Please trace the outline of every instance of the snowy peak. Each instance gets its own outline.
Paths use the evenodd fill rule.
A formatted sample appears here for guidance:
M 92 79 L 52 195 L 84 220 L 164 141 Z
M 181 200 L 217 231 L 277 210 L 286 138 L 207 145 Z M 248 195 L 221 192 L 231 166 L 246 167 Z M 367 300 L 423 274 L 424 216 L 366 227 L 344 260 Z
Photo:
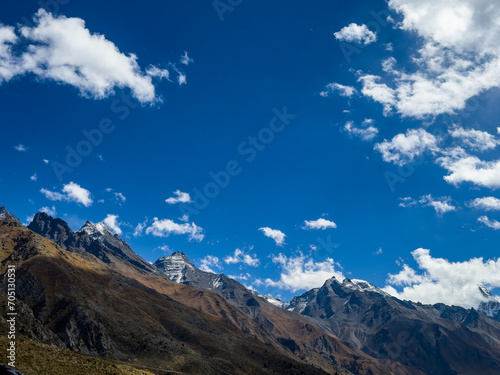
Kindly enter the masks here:
M 10 213 L 4 206 L 0 206 L 0 219 L 9 220 L 13 220 L 20 223 L 19 219 L 15 216 Z
M 500 299 L 492 295 L 490 291 L 483 285 L 479 284 L 478 287 L 481 294 L 485 300 L 479 304 L 478 311 L 489 317 L 498 321 L 500 321 Z
M 182 283 L 186 282 L 186 272 L 188 269 L 194 269 L 194 267 L 185 254 L 181 252 L 176 252 L 171 255 L 163 257 L 157 260 L 154 264 L 156 267 L 166 275 L 168 279 L 177 283 Z
M 389 296 L 389 294 L 372 284 L 366 281 L 357 279 L 351 279 L 345 278 L 342 283 L 342 286 L 348 289 L 361 291 L 362 292 L 373 292 L 378 293 L 385 296 Z
M 478 288 L 482 296 L 488 299 L 493 298 L 494 298 L 490 292 L 484 285 L 480 284 L 479 283 Z
M 103 237 L 110 236 L 108 235 L 114 236 L 114 235 L 111 231 L 104 223 L 100 222 L 96 224 L 93 223 L 89 221 L 87 221 L 77 233 L 85 233 L 91 237 L 95 239 Z

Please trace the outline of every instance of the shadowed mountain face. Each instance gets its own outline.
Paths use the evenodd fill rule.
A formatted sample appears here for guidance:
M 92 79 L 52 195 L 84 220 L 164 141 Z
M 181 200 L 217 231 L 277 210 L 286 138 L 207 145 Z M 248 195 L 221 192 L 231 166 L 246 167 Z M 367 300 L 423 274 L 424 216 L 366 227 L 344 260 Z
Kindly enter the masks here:
M 473 309 L 469 310 L 454 306 L 447 306 L 443 304 L 425 305 L 399 300 L 387 294 L 369 283 L 345 279 L 342 283 L 332 277 L 320 288 L 311 290 L 295 298 L 284 307 L 310 317 L 320 326 L 374 357 L 392 359 L 419 369 L 426 374 L 444 375 L 449 374 L 500 374 L 500 324 Z

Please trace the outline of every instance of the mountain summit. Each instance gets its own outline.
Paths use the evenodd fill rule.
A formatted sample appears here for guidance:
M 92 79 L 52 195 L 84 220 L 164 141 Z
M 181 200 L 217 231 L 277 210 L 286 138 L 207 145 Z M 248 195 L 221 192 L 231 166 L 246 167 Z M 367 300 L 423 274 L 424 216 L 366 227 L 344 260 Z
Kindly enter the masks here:
M 0 206 L 0 219 L 8 220 L 12 220 L 15 221 L 20 224 L 20 220 L 15 216 L 8 211 L 5 206 Z
M 122 270 L 132 268 L 140 273 L 154 276 L 159 274 L 158 270 L 135 253 L 125 241 L 115 234 L 103 223 L 94 223 L 87 221 L 78 231 L 74 232 L 64 220 L 58 218 L 54 218 L 43 212 L 39 212 L 34 217 L 32 221 L 27 228 L 53 241 L 64 249 L 80 253 L 90 253 L 108 264 L 116 270 Z

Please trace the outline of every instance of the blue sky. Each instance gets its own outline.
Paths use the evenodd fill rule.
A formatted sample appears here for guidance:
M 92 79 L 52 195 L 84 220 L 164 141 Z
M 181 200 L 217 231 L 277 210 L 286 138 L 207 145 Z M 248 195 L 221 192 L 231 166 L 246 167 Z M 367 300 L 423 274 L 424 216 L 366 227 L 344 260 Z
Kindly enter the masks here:
M 500 284 L 498 253 L 500 228 L 500 166 L 498 113 L 500 52 L 494 42 L 499 33 L 500 7 L 493 1 L 457 0 L 457 7 L 448 8 L 445 1 L 291 1 L 283 2 L 217 1 L 213 2 L 149 1 L 138 3 L 54 0 L 46 5 L 33 1 L 4 5 L 0 18 L 0 101 L 2 136 L 0 140 L 0 203 L 26 223 L 40 208 L 66 220 L 75 231 L 87 220 L 104 221 L 128 241 L 136 252 L 150 262 L 173 251 L 184 251 L 197 266 L 239 277 L 244 284 L 287 300 L 332 276 L 365 279 L 405 299 L 473 306 L 478 302 L 477 284 L 482 283 L 494 291 Z M 210 196 L 204 205 L 199 193 Z

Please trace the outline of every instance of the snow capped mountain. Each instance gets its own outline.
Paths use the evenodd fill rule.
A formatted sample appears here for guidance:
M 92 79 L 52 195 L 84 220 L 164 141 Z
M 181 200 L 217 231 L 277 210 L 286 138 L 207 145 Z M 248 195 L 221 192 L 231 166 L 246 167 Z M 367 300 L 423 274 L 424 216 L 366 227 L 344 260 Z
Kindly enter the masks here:
M 194 270 L 194 266 L 189 260 L 185 254 L 181 252 L 176 252 L 171 255 L 163 257 L 157 260 L 154 264 L 157 268 L 161 270 L 168 279 L 174 282 L 179 283 L 188 283 L 188 279 L 186 276 L 187 269 Z
M 500 298 L 493 296 L 489 290 L 483 285 L 478 285 L 479 290 L 482 295 L 485 299 L 483 302 L 481 302 L 478 308 L 478 311 L 493 319 L 500 321 Z
M 104 236 L 110 236 L 108 235 L 114 236 L 114 235 L 111 231 L 104 223 L 100 222 L 95 224 L 89 221 L 87 221 L 82 227 L 81 229 L 76 232 L 77 233 L 84 233 L 95 239 L 100 238 Z
M 343 280 L 342 285 L 347 288 L 356 290 L 364 292 L 372 292 L 381 294 L 385 296 L 390 296 L 390 295 L 381 289 L 370 283 L 366 281 L 357 279 L 347 279 L 347 278 Z

